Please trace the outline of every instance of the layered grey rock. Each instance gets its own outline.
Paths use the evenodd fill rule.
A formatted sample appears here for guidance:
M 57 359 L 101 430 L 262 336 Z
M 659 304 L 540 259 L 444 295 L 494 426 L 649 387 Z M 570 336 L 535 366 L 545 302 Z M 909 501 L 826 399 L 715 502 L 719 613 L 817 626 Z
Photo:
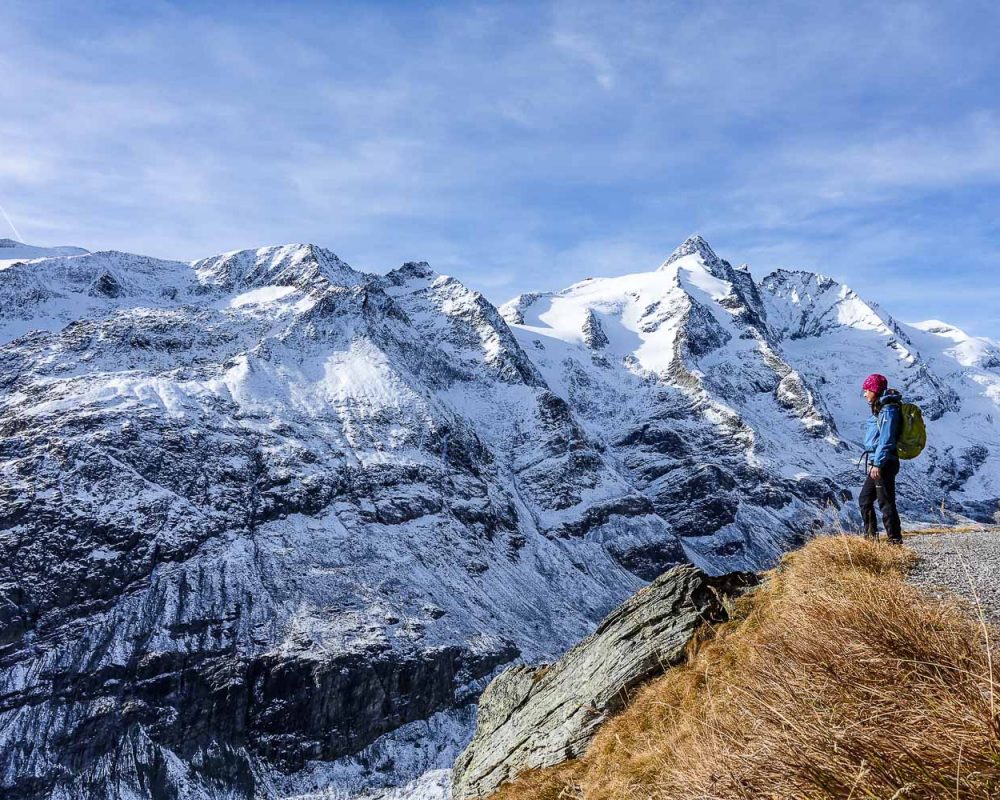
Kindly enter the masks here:
M 454 764 L 453 797 L 457 800 L 490 796 L 504 782 L 531 768 L 543 768 L 582 755 L 601 724 L 610 716 L 623 708 L 634 688 L 682 660 L 687 645 L 701 624 L 726 618 L 726 599 L 755 582 L 754 575 L 736 573 L 714 579 L 692 566 L 675 567 L 638 592 L 608 616 L 594 632 L 553 664 L 510 667 L 489 684 L 480 700 L 475 738 Z

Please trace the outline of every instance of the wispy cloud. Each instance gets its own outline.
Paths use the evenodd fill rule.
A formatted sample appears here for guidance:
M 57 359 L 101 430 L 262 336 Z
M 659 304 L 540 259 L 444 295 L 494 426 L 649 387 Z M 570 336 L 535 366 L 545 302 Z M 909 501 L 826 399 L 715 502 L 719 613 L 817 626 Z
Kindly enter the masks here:
M 554 45 L 574 59 L 578 59 L 592 68 L 596 82 L 604 89 L 611 89 L 614 83 L 614 71 L 610 59 L 599 45 L 581 33 L 562 30 L 557 30 L 552 37 Z

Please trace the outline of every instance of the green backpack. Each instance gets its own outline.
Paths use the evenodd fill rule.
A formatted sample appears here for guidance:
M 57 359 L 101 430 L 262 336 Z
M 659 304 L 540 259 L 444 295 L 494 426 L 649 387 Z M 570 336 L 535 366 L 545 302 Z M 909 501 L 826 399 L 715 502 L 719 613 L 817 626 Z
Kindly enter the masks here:
M 920 455 L 926 444 L 927 439 L 925 426 L 920 408 L 912 403 L 901 403 L 902 427 L 897 444 L 897 452 L 900 459 L 906 460 L 915 458 Z

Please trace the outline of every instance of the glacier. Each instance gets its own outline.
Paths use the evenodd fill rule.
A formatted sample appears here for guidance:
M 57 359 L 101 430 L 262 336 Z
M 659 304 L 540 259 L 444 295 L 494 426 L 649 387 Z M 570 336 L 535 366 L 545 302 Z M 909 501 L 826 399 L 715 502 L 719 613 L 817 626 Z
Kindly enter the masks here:
M 857 526 L 853 495 L 862 477 L 856 467 L 866 410 L 858 387 L 868 372 L 881 372 L 926 414 L 930 444 L 920 458 L 905 465 L 899 493 L 905 525 L 995 518 L 1000 500 L 1000 344 L 935 320 L 906 324 L 830 277 L 782 269 L 757 280 L 746 266 L 734 267 L 695 235 L 654 270 L 581 281 L 559 292 L 524 294 L 498 307 L 457 280 L 414 261 L 384 274 L 359 272 L 322 247 L 300 244 L 236 251 L 185 264 L 126 253 L 0 243 L 0 793 L 10 798 L 138 798 L 445 797 L 448 767 L 471 733 L 478 693 L 504 664 L 552 658 L 588 633 L 607 612 L 670 565 L 689 561 L 712 573 L 765 568 L 820 528 Z

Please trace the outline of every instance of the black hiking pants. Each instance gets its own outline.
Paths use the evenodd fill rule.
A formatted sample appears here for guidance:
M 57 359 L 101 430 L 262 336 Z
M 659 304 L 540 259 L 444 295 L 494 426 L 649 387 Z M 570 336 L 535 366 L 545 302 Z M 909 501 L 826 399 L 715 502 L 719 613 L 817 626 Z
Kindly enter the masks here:
M 892 542 L 902 542 L 901 525 L 896 506 L 896 488 L 895 483 L 900 464 L 897 460 L 889 459 L 880 470 L 880 477 L 878 481 L 874 480 L 870 474 L 867 476 L 858 498 L 859 505 L 864 523 L 866 538 L 878 540 L 878 526 L 874 505 L 877 498 L 888 540 Z

